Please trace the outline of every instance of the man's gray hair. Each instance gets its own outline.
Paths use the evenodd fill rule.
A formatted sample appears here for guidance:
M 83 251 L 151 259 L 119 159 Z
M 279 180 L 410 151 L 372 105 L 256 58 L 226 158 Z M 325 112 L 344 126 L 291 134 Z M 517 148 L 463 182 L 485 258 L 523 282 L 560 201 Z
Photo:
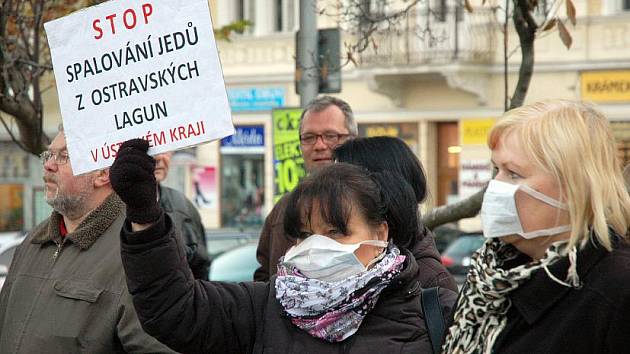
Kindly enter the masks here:
M 316 98 L 307 104 L 300 117 L 299 130 L 300 134 L 302 131 L 302 126 L 303 120 L 307 112 L 320 112 L 333 105 L 339 108 L 344 115 L 344 121 L 346 129 L 348 130 L 350 135 L 354 136 L 358 136 L 358 129 L 357 124 L 354 118 L 353 112 L 349 104 L 344 100 L 328 95 Z

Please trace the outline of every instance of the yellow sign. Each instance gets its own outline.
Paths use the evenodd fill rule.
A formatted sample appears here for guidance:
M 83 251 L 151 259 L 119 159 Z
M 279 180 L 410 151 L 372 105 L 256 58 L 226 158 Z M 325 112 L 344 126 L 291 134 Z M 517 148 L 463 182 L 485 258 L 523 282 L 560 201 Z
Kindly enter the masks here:
M 630 102 L 630 71 L 603 71 L 581 72 L 581 99 L 596 102 Z
M 304 161 L 300 150 L 299 131 L 299 125 L 302 108 L 281 108 L 272 110 L 273 134 L 274 168 L 274 203 L 282 197 L 285 193 L 289 192 L 295 188 L 303 176 L 307 175 L 304 166 Z
M 460 121 L 460 133 L 462 145 L 485 145 L 487 142 L 488 133 L 497 120 L 493 118 L 486 118 L 484 119 L 464 119 Z

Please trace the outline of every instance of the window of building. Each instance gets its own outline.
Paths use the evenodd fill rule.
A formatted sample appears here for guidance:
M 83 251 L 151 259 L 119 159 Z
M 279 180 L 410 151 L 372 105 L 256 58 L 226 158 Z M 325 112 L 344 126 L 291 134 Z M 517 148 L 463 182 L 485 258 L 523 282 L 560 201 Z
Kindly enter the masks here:
M 630 11 L 630 0 L 622 0 L 622 10 L 625 11 Z
M 234 135 L 221 140 L 221 227 L 230 227 L 243 229 L 258 228 L 263 225 L 264 217 L 264 126 L 237 126 Z
M 3 198 L 0 198 L 0 232 L 11 231 L 20 231 L 24 229 L 23 210 L 23 202 L 24 188 L 22 184 L 0 184 L 0 194 Z

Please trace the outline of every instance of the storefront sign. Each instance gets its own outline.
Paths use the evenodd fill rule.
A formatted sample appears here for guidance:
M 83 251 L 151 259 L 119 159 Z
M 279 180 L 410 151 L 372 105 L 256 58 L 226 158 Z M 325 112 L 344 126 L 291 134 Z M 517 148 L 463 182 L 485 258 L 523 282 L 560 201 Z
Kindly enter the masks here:
M 304 167 L 304 161 L 301 153 L 299 139 L 299 122 L 302 108 L 286 108 L 272 110 L 273 134 L 274 164 L 274 202 L 276 202 L 281 196 L 295 188 L 301 179 L 306 173 Z
M 603 71 L 581 72 L 581 99 L 596 102 L 603 103 L 630 102 L 630 71 L 627 70 L 623 71 Z
M 490 130 L 495 123 L 497 119 L 489 118 L 485 118 L 483 119 L 464 119 L 460 121 L 461 137 L 462 141 L 462 145 L 485 145 L 487 142 L 487 138 Z
M 396 137 L 402 139 L 416 154 L 418 150 L 418 125 L 415 123 L 386 123 L 382 124 L 372 123 L 367 124 L 359 124 L 358 128 L 360 137 L 370 137 L 383 136 Z
M 233 112 L 246 111 L 263 111 L 270 110 L 284 106 L 285 102 L 285 88 L 263 88 L 232 88 L 227 90 L 228 97 L 231 109 Z
M 240 126 L 235 128 L 235 133 L 221 140 L 221 153 L 227 154 L 254 153 L 264 154 L 264 126 Z
M 230 110 L 213 33 L 207 0 L 129 0 L 125 1 L 109 1 L 44 24 L 50 48 L 68 149 L 75 175 L 110 166 L 121 143 L 131 138 L 143 138 L 149 142 L 151 155 L 218 139 L 233 133 Z
M 490 160 L 482 159 L 473 159 L 469 160 L 464 160 L 460 162 L 459 181 L 460 184 L 459 189 L 459 200 L 464 199 L 474 194 L 483 188 L 492 178 L 492 165 Z

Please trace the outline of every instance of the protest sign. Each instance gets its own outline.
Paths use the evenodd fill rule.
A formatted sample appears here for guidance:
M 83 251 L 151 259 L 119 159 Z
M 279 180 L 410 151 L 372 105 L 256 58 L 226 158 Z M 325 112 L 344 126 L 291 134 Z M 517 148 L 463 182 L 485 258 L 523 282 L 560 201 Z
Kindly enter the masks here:
M 302 109 L 298 108 L 284 108 L 272 110 L 273 134 L 274 168 L 274 203 L 284 194 L 294 189 L 305 174 L 304 163 L 300 148 L 299 135 L 299 122 Z
M 174 150 L 224 137 L 233 133 L 230 111 L 212 27 L 207 0 L 120 0 L 108 2 L 85 9 L 45 24 L 53 65 L 69 154 L 75 175 L 111 166 L 121 142 L 133 138 L 143 138 L 150 143 L 150 154 Z

